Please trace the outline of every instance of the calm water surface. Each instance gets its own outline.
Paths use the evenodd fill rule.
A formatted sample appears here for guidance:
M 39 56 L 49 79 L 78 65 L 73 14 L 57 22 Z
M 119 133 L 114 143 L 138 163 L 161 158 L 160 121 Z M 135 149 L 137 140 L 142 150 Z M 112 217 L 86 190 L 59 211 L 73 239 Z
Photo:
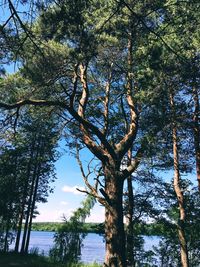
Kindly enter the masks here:
M 91 263 L 95 262 L 99 263 L 103 263 L 105 252 L 105 243 L 102 236 L 93 233 L 89 233 L 86 237 L 83 242 L 81 261 L 85 263 Z M 37 231 L 33 231 L 31 232 L 30 245 L 29 247 L 31 251 L 31 249 L 37 248 L 39 249 L 39 253 L 43 253 L 47 256 L 49 251 L 53 246 L 53 240 L 54 232 Z M 151 237 L 149 237 L 145 236 L 145 243 L 144 247 L 146 251 L 147 250 L 151 249 L 153 245 L 157 246 L 159 242 L 159 238 L 155 236 Z

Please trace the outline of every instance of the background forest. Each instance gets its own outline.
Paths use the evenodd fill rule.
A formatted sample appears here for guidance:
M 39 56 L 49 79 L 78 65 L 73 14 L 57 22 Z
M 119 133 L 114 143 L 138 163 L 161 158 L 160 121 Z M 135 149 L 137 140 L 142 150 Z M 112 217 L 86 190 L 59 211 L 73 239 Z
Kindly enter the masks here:
M 55 249 L 50 253 L 55 261 L 67 262 L 76 258 L 82 236 L 77 230 L 80 223 L 84 221 L 96 201 L 105 207 L 105 223 L 104 228 L 106 253 L 104 266 L 114 267 L 139 266 L 191 266 L 200 267 L 199 249 L 200 237 L 199 225 L 200 215 L 200 145 L 199 122 L 200 56 L 199 52 L 200 38 L 199 22 L 200 12 L 200 1 L 158 0 L 135 1 L 123 0 L 113 0 L 13 1 L 1 1 L 0 40 L 1 51 L 0 56 L 1 71 L 0 86 L 0 146 L 0 249 L 6 252 L 11 242 L 15 242 L 15 252 L 28 253 L 28 249 L 33 216 L 37 216 L 37 203 L 46 201 L 55 177 L 54 163 L 59 157 L 58 150 L 59 140 L 64 140 L 69 151 L 75 154 L 85 185 L 84 193 L 88 196 L 80 209 L 76 211 L 65 228 L 55 236 Z M 139 226 L 151 222 L 158 222 L 162 230 L 162 239 L 158 248 L 147 256 L 142 249 L 142 238 Z M 85 163 L 84 155 L 88 149 L 92 154 L 91 160 Z M 12 74 L 7 70 L 16 66 Z M 127 220 L 124 228 L 124 216 Z

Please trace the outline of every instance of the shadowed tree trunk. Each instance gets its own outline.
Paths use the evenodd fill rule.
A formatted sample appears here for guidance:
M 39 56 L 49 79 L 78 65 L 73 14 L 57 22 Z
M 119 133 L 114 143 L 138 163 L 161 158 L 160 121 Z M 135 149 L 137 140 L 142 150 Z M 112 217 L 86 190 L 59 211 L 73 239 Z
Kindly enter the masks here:
M 40 141 L 39 143 L 38 141 L 36 150 L 37 148 L 36 154 L 33 158 L 33 172 L 31 176 L 31 188 L 30 188 L 28 204 L 26 213 L 24 229 L 22 242 L 21 249 L 21 253 L 26 253 L 29 252 L 25 250 L 26 246 L 28 231 L 28 226 L 31 213 L 31 208 L 33 199 L 34 189 L 36 178 L 38 165 L 37 161 L 39 153 L 40 145 Z
M 197 83 L 196 78 L 193 78 L 193 91 L 194 109 L 193 119 L 194 125 L 194 144 L 195 148 L 196 164 L 196 171 L 197 175 L 198 189 L 200 193 L 200 138 L 199 121 L 199 111 L 200 113 L 199 104 L 199 98 L 198 94 Z
M 127 259 L 129 266 L 135 266 L 134 261 L 134 246 L 133 229 L 133 210 L 134 200 L 133 193 L 132 178 L 130 175 L 127 179 L 128 189 L 128 205 L 127 222 L 127 238 L 126 242 L 127 242 L 126 246 L 127 252 Z
M 132 180 L 132 176 L 130 176 L 127 178 L 128 194 L 128 201 L 127 220 L 127 237 L 126 242 L 127 258 L 128 264 L 131 266 L 135 266 L 134 263 L 134 259 L 133 246 L 134 248 L 133 239 L 133 207 L 134 203 L 133 190 Z M 129 150 L 128 153 L 128 165 L 132 164 L 131 163 L 131 150 Z
M 6 227 L 5 231 L 4 244 L 3 251 L 6 252 L 8 251 L 9 243 L 8 245 L 8 241 L 10 226 L 10 219 L 9 214 L 7 214 Z
M 20 212 L 19 217 L 17 229 L 17 233 L 15 245 L 15 252 L 18 252 L 19 251 L 20 237 L 21 237 L 22 225 L 24 213 L 25 203 L 22 204 L 21 213 Z
M 32 227 L 32 223 L 34 212 L 36 200 L 38 188 L 39 181 L 40 175 L 40 163 L 38 163 L 37 173 L 36 178 L 34 189 L 33 198 L 32 200 L 30 213 L 28 227 L 27 237 L 26 242 L 25 249 L 25 253 L 28 253 L 28 249 L 30 240 L 31 229 Z
M 22 202 L 20 209 L 19 219 L 18 224 L 17 231 L 17 235 L 15 245 L 15 252 L 17 252 L 19 251 L 19 247 L 21 234 L 22 226 L 24 215 L 25 207 L 26 203 L 27 193 L 29 181 L 29 179 L 31 171 L 31 163 L 33 158 L 33 154 L 35 145 L 35 139 L 32 145 L 30 153 L 30 158 L 28 162 L 27 170 L 26 179 L 23 191 Z
M 23 235 L 22 241 L 21 248 L 20 252 L 22 253 L 26 253 L 29 251 L 25 251 L 26 244 L 27 240 L 28 228 L 28 222 L 29 222 L 31 206 L 32 202 L 33 192 L 35 180 L 35 174 L 32 179 L 31 187 L 29 195 L 28 206 L 26 211 L 24 212 L 26 213 L 25 220 Z
M 28 186 L 30 173 L 30 165 L 28 168 L 28 173 L 25 186 L 24 189 L 22 203 L 20 208 L 19 221 L 18 219 L 17 235 L 15 245 L 15 252 L 18 252 L 19 251 L 19 247 L 21 234 L 22 226 L 24 215 L 25 207 L 26 203 L 27 193 Z

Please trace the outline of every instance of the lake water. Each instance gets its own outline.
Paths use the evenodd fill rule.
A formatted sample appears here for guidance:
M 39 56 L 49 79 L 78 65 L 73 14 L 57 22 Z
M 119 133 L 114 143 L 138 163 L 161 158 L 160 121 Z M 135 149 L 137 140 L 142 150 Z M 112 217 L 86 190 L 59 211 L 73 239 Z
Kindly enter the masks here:
M 102 236 L 93 233 L 89 233 L 86 237 L 83 242 L 81 261 L 85 263 L 91 263 L 95 262 L 99 263 L 103 263 L 105 252 L 105 243 Z M 37 248 L 39 249 L 39 253 L 43 253 L 47 256 L 50 249 L 53 245 L 53 240 L 54 232 L 37 231 L 33 231 L 31 232 L 30 245 L 29 247 L 31 251 L 31 249 Z M 147 250 L 151 249 L 153 245 L 156 246 L 159 242 L 159 238 L 154 236 L 153 237 L 149 237 L 145 236 L 145 243 L 144 247 L 146 251 Z
M 105 251 L 105 244 L 102 236 L 93 233 L 89 233 L 85 238 L 83 242 L 83 247 L 81 253 L 82 254 L 81 259 L 84 263 L 92 263 L 94 262 L 103 263 Z M 31 231 L 30 245 L 29 248 L 32 249 L 36 247 L 40 249 L 39 250 L 41 253 L 43 251 L 47 256 L 50 249 L 53 245 L 53 240 L 54 232 Z

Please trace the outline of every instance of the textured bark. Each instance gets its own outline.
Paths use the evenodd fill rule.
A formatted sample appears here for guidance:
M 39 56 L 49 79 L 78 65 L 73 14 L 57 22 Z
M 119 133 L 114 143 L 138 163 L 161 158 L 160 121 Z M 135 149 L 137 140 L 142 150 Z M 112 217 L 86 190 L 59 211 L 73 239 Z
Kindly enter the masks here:
M 123 190 L 123 181 L 121 177 L 117 177 L 117 174 L 110 174 L 108 170 L 105 170 L 106 177 L 105 175 L 106 180 L 105 193 L 107 197 L 107 201 L 109 205 L 105 209 L 105 226 L 106 246 L 106 250 L 105 261 L 104 266 L 109 267 L 126 267 L 125 246 L 125 236 L 123 220 L 122 194 Z
M 174 167 L 174 188 L 177 198 L 179 210 L 178 232 L 179 241 L 180 243 L 181 261 L 182 267 L 189 267 L 188 251 L 187 247 L 187 243 L 185 233 L 185 227 L 184 227 L 186 215 L 185 211 L 184 202 L 184 198 L 180 183 L 181 181 L 179 167 L 179 156 L 178 149 L 177 132 L 177 128 L 175 120 L 175 115 L 174 98 L 172 93 L 170 96 L 170 101 L 172 110 L 173 120 L 172 134 L 173 142 L 173 147 Z
M 181 261 L 182 267 L 189 267 L 189 263 L 188 254 L 187 244 L 185 234 L 183 221 L 182 223 L 181 219 L 178 225 L 178 234 L 181 247 Z

